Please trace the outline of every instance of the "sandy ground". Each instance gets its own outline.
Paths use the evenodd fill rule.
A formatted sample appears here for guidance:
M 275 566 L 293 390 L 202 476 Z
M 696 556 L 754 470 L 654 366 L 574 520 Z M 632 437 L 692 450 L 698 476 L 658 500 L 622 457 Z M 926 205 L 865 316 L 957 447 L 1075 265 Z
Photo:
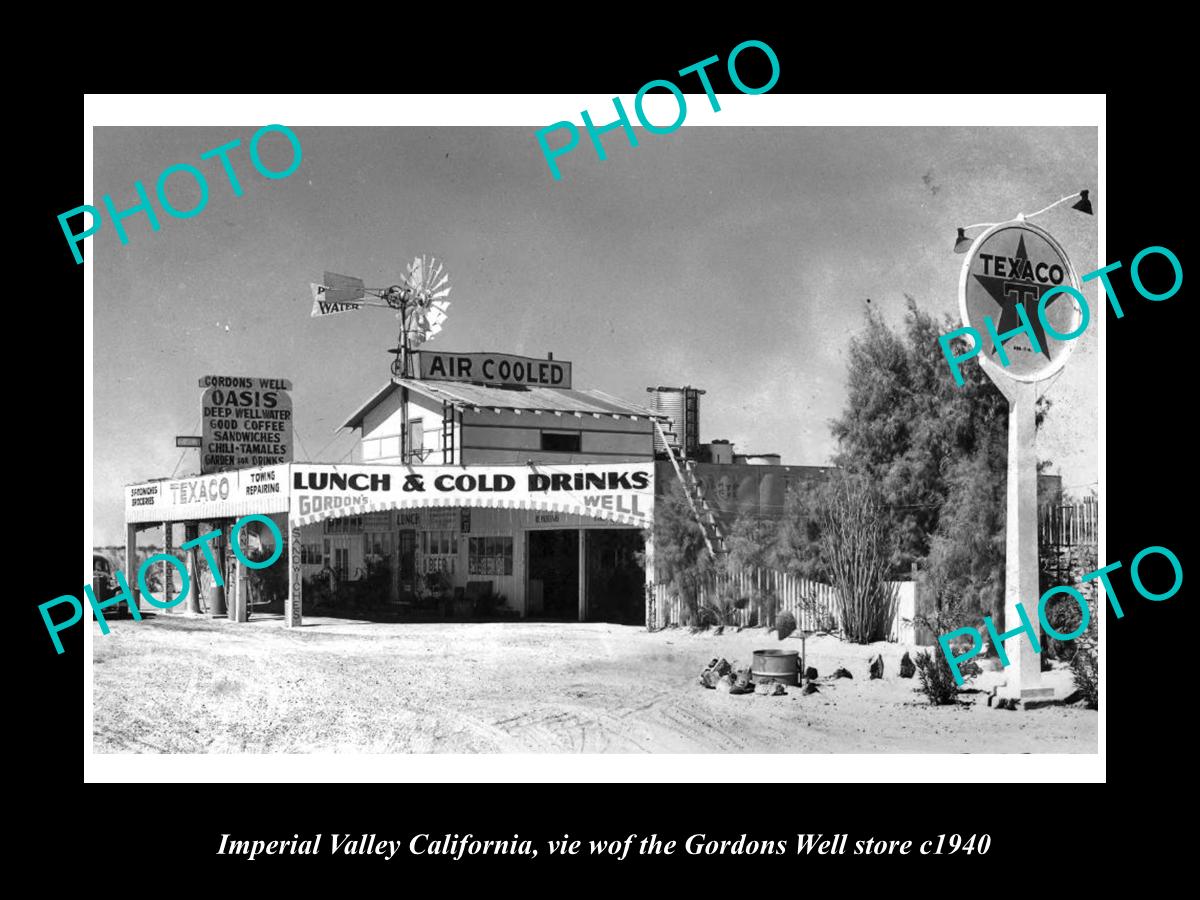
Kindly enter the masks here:
M 96 752 L 769 752 L 860 753 L 883 752 L 1097 752 L 1097 712 L 1069 706 L 1016 712 L 986 707 L 986 694 L 967 695 L 958 707 L 930 707 L 912 681 L 898 678 L 901 644 L 849 645 L 827 636 L 807 640 L 808 662 L 820 670 L 819 694 L 803 696 L 793 687 L 785 697 L 733 696 L 700 687 L 697 674 L 716 655 L 746 665 L 754 648 L 800 649 L 799 638 L 780 641 L 760 628 L 715 636 L 602 624 L 514 622 L 377 624 L 345 619 L 308 618 L 304 629 L 285 629 L 278 617 L 261 617 L 239 626 L 220 620 L 160 616 L 154 619 L 113 621 L 107 637 L 94 625 L 94 735 Z M 885 658 L 885 679 L 868 680 L 868 661 L 878 652 Z M 1069 671 L 1057 670 L 1045 676 L 1063 695 L 1070 690 Z M 850 669 L 854 680 L 826 680 L 838 665 Z M 986 672 L 980 683 L 989 688 L 1000 675 Z

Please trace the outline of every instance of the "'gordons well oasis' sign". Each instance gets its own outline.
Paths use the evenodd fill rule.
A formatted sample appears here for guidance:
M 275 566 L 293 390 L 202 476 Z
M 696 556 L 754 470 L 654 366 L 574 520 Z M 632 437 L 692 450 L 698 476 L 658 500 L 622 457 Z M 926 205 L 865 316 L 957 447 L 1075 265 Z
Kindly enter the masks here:
M 206 474 L 219 471 L 284 463 L 292 459 L 292 405 L 290 394 L 291 384 L 289 380 L 235 376 L 206 376 L 200 380 L 200 386 L 206 388 L 203 398 L 203 432 L 201 454 L 201 473 Z

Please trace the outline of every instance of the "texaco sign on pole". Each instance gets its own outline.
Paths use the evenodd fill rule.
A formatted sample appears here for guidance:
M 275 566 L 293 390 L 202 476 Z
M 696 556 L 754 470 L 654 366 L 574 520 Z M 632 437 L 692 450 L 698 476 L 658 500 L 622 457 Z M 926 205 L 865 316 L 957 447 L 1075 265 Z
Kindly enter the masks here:
M 963 324 L 978 330 L 984 345 L 979 355 L 981 366 L 1009 401 L 1005 594 L 1003 634 L 1024 627 L 1017 605 L 1032 611 L 1027 633 L 1023 631 L 1001 643 L 1001 662 L 1007 661 L 1004 696 L 1025 700 L 1045 699 L 1054 693 L 1042 685 L 1040 655 L 1032 641 L 1041 639 L 1036 605 L 1040 596 L 1037 532 L 1037 457 L 1035 441 L 1038 385 L 1062 370 L 1086 319 L 1074 295 L 1060 291 L 1049 298 L 1039 314 L 1042 297 L 1059 284 L 1080 290 L 1080 281 L 1063 248 L 1047 232 L 1022 220 L 993 225 L 975 240 L 961 270 L 959 284 L 959 301 Z M 1024 312 L 1030 327 L 994 345 L 989 332 L 1003 335 L 1023 327 L 1018 308 Z
M 990 377 L 1031 383 L 1046 379 L 1061 370 L 1077 341 L 1060 339 L 1053 335 L 1075 334 L 1084 316 L 1072 294 L 1060 291 L 1049 299 L 1040 318 L 1038 308 L 1043 294 L 1061 284 L 1081 291 L 1080 281 L 1064 250 L 1050 234 L 1028 222 L 1014 221 L 994 225 L 978 237 L 968 253 L 960 275 L 959 300 L 963 324 L 976 329 L 984 338 L 984 346 L 979 357 Z M 1000 335 L 1021 327 L 1017 306 L 1023 308 L 1033 333 L 1033 341 L 1025 332 L 1006 339 L 1002 345 L 1009 365 L 1003 366 L 1000 351 L 987 336 L 984 317 L 990 317 Z

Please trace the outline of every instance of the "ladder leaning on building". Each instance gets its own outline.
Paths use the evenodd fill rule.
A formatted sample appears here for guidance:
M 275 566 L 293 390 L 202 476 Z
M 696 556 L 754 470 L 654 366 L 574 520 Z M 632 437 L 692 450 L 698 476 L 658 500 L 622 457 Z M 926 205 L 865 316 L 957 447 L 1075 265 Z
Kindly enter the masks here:
M 680 460 L 674 446 L 674 435 L 664 431 L 661 422 L 654 418 L 654 426 L 666 449 L 666 453 L 681 484 L 692 512 L 701 528 L 708 551 L 715 558 L 720 558 L 726 551 L 725 536 L 715 512 L 698 489 L 694 473 L 695 461 L 690 459 Z

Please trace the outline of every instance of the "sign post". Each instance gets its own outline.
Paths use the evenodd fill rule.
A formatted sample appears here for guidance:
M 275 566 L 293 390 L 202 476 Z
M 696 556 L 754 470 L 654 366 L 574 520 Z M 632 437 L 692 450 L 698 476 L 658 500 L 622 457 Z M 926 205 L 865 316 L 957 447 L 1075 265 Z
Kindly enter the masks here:
M 1075 343 L 1057 336 L 1076 336 L 1084 315 L 1073 295 L 1059 291 L 1042 306 L 1042 295 L 1060 284 L 1080 291 L 1080 281 L 1062 247 L 1046 232 L 1020 218 L 990 227 L 974 241 L 960 273 L 959 298 L 962 322 L 986 336 L 979 357 L 981 366 L 1009 402 L 1004 632 L 1011 632 L 1023 626 L 1016 604 L 1028 611 L 1032 635 L 1020 632 L 1002 643 L 1008 658 L 1006 696 L 1027 700 L 1052 696 L 1052 690 L 1042 686 L 1040 656 L 1032 642 L 1040 639 L 1037 516 L 1037 458 L 1035 442 L 1038 384 L 1060 373 Z

